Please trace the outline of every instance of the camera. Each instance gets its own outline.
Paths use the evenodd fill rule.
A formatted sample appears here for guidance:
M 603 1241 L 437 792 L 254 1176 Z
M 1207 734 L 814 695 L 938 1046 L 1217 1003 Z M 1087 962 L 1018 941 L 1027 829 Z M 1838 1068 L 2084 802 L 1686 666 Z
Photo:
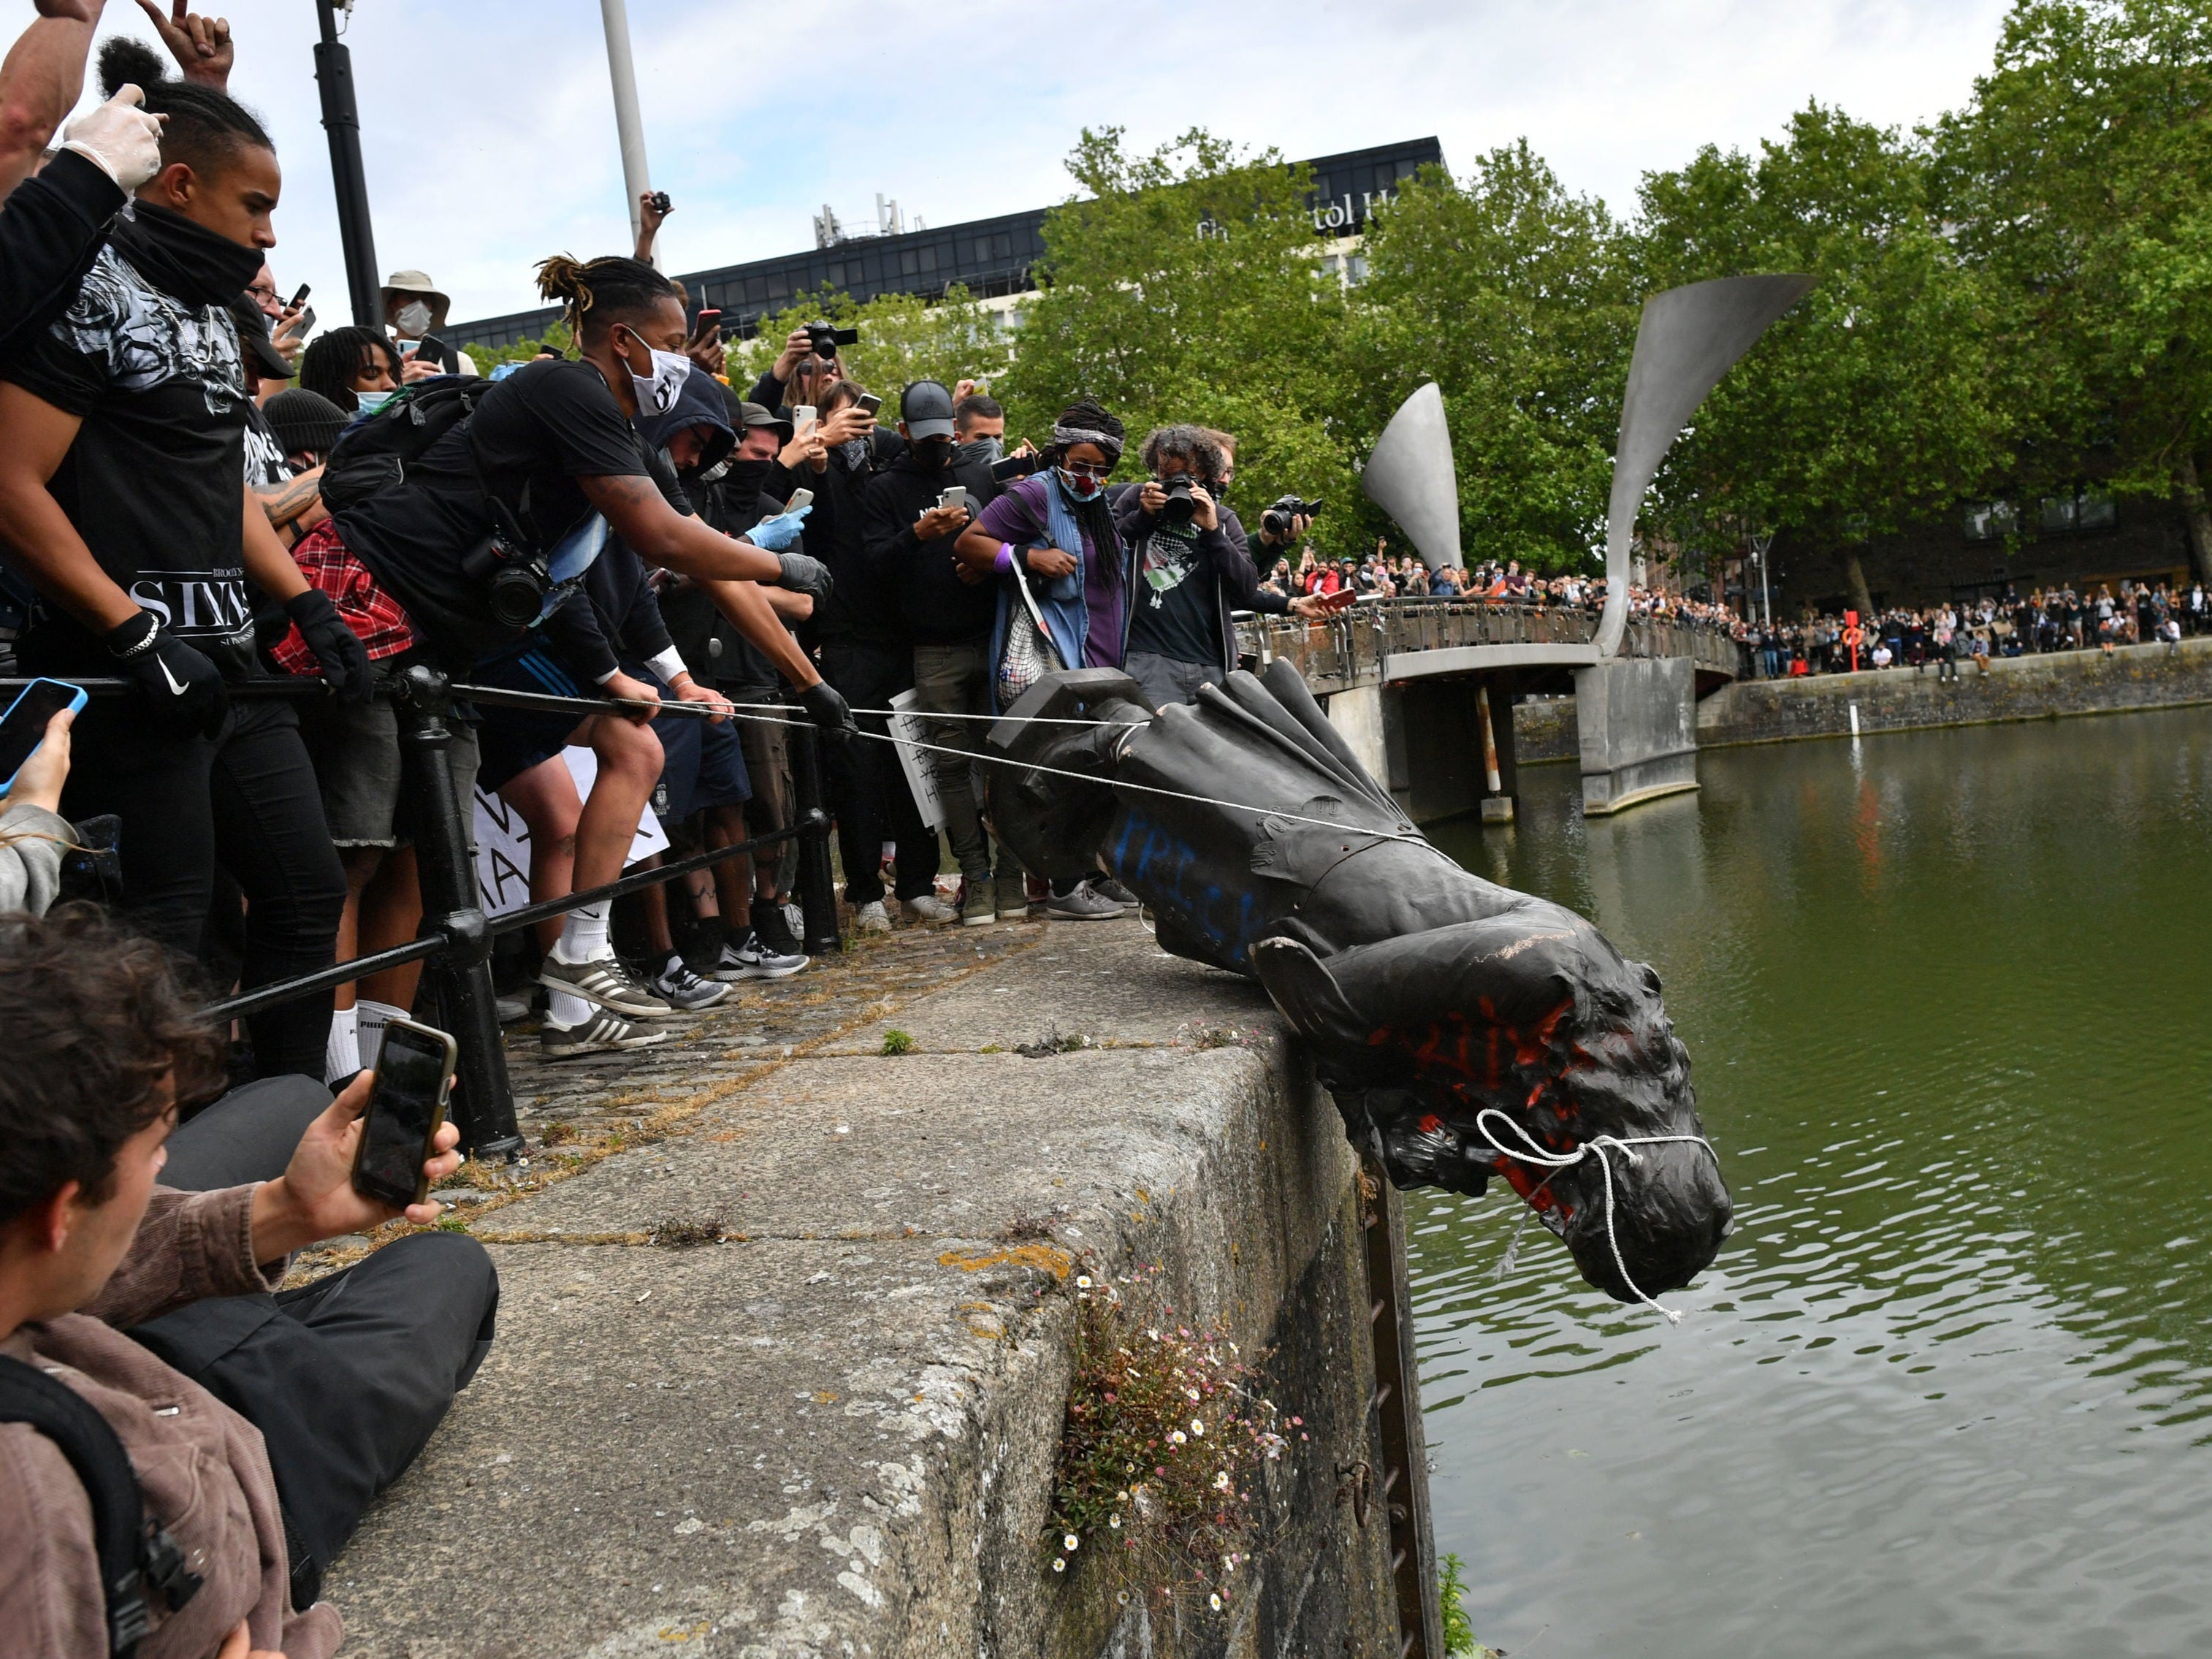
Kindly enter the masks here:
M 1166 498 L 1156 513 L 1156 518 L 1164 524 L 1181 526 L 1188 524 L 1194 517 L 1196 505 L 1193 498 L 1194 478 L 1188 473 L 1179 473 L 1160 481 Z
M 518 550 L 501 537 L 494 534 L 462 558 L 463 573 L 483 587 L 488 610 L 501 625 L 519 629 L 531 626 L 537 620 L 552 582 L 549 565 L 544 555 Z
M 1275 501 L 1263 514 L 1261 520 L 1262 533 L 1279 542 L 1287 542 L 1291 536 L 1293 520 L 1302 517 L 1310 519 L 1319 514 L 1323 502 L 1304 501 L 1296 495 L 1285 495 Z
M 651 204 L 654 211 L 665 216 L 672 210 L 671 197 L 665 191 L 654 191 L 650 198 Z
M 815 356 L 826 361 L 836 358 L 839 346 L 857 343 L 860 337 L 857 328 L 836 328 L 825 320 L 817 320 L 805 326 Z

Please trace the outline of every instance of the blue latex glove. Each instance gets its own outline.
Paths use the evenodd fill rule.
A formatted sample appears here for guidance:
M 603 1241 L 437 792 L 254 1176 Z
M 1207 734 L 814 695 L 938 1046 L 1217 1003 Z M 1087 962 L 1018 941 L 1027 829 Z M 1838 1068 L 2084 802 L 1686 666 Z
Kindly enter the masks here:
M 800 538 L 805 517 L 811 512 L 811 502 L 793 511 L 785 513 L 763 520 L 744 533 L 743 539 L 765 550 L 780 552 L 787 550 Z

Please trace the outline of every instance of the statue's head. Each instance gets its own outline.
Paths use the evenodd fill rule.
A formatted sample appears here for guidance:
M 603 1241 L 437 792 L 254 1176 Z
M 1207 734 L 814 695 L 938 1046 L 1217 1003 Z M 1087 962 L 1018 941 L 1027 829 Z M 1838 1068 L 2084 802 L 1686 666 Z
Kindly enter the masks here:
M 1730 1224 L 1733 1207 L 1713 1154 L 1702 1141 L 1687 1055 L 1663 1012 L 1657 975 L 1625 958 L 1587 921 L 1557 905 L 1525 896 L 1498 915 L 1319 956 L 1293 935 L 1267 939 L 1253 949 L 1254 967 L 1285 1015 L 1313 1044 L 1319 1073 L 1334 1095 L 1354 1142 L 1374 1146 L 1395 1184 L 1478 1193 L 1500 1175 L 1568 1246 L 1586 1280 L 1623 1302 L 1685 1285 L 1712 1260 Z M 1601 1158 L 1610 1163 L 1611 1237 Z

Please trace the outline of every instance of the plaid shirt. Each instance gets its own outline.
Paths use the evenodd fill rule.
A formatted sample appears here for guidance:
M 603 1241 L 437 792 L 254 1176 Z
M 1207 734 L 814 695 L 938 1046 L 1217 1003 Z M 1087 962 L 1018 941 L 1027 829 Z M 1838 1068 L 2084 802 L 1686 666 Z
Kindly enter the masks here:
M 412 623 L 398 602 L 380 586 L 371 572 L 343 544 L 333 520 L 325 520 L 302 537 L 289 551 L 308 583 L 328 596 L 345 622 L 361 639 L 371 660 L 392 657 L 406 649 L 416 639 Z M 295 624 L 271 653 L 284 672 L 311 677 L 320 672 L 319 663 Z

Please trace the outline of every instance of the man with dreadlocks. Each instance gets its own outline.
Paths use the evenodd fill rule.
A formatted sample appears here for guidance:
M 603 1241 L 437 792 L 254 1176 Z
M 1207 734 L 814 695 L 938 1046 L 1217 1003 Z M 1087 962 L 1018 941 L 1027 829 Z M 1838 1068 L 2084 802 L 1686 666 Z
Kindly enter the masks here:
M 980 580 L 998 579 L 1001 591 L 988 661 L 998 663 L 1012 623 L 1027 607 L 1014 583 L 1027 583 L 1063 666 L 1120 668 L 1127 646 L 1131 562 L 1107 499 L 1106 482 L 1121 458 L 1126 441 L 1124 424 L 1092 399 L 1084 398 L 1062 412 L 1055 422 L 1047 470 L 1010 485 L 958 538 L 955 556 Z M 1122 914 L 1124 889 L 1103 878 L 1055 884 L 1046 908 L 1048 915 L 1060 920 L 1104 920 Z
M 482 683 L 566 696 L 609 695 L 653 705 L 657 691 L 623 672 L 586 605 L 568 602 L 612 536 L 628 556 L 690 578 L 800 693 L 799 702 L 825 732 L 842 741 L 852 717 L 784 627 L 758 584 L 780 582 L 823 599 L 829 587 L 822 566 L 803 555 L 777 551 L 798 538 L 799 523 L 781 518 L 734 540 L 696 518 L 670 467 L 641 436 L 634 420 L 670 412 L 690 370 L 684 307 L 672 283 L 650 266 L 623 255 L 583 262 L 559 255 L 539 265 L 540 293 L 563 304 L 581 359 L 540 358 L 485 390 L 466 420 L 431 443 L 397 484 L 345 507 L 318 532 L 405 611 L 415 640 L 431 658 Z M 635 716 L 592 715 L 582 722 L 501 708 L 488 711 L 481 732 L 484 787 L 497 787 L 566 744 L 592 747 L 599 773 L 576 830 L 568 891 L 594 887 L 618 878 L 639 818 L 664 766 L 649 709 Z M 671 1012 L 615 957 L 605 903 L 574 909 L 542 967 L 563 1054 L 644 1046 L 654 1035 L 635 1024 Z M 486 582 L 471 556 L 497 530 L 546 556 L 553 580 L 535 627 L 514 627 L 494 614 Z

